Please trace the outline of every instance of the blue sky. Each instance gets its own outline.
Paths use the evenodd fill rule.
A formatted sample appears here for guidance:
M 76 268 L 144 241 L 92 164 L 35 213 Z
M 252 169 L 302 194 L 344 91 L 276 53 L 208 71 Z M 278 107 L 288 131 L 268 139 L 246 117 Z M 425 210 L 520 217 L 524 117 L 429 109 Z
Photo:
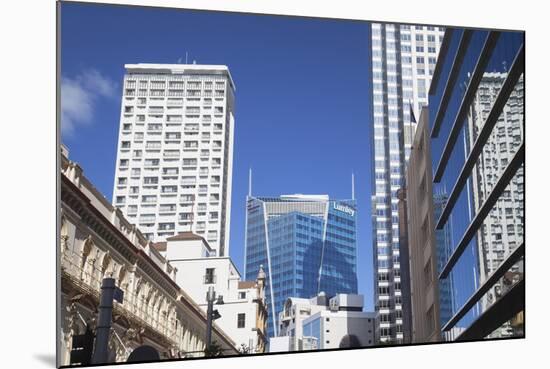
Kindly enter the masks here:
M 253 168 L 253 194 L 260 196 L 276 196 L 289 193 L 328 194 L 334 198 L 351 198 L 351 172 L 355 173 L 358 208 L 358 270 L 359 292 L 365 295 L 366 310 L 373 310 L 372 253 L 370 207 L 370 117 L 369 42 L 368 23 L 362 22 L 191 11 L 180 10 L 62 3 L 61 59 L 63 106 L 62 142 L 70 149 L 70 158 L 80 163 L 86 175 L 107 198 L 111 200 L 115 167 L 124 63 L 174 63 L 185 60 L 185 55 L 199 64 L 223 64 L 229 67 L 236 85 L 235 129 L 230 254 L 239 269 L 243 272 L 245 200 L 248 182 L 248 169 Z

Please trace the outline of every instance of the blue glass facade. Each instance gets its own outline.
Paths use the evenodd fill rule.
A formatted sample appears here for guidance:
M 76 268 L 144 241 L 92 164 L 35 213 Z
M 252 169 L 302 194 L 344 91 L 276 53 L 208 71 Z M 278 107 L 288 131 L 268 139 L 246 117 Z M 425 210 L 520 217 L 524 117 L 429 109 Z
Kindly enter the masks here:
M 249 197 L 247 201 L 247 224 L 245 268 L 246 279 L 253 279 L 262 264 L 267 275 L 266 298 L 269 310 L 268 321 L 268 335 L 271 337 L 277 335 L 276 328 L 278 314 L 283 310 L 284 301 L 290 297 L 310 298 L 322 291 L 331 296 L 340 293 L 357 293 L 356 258 L 356 210 L 355 201 L 340 201 L 324 199 L 278 198 L 261 198 Z
M 453 314 L 454 305 L 453 280 L 452 276 L 439 281 L 439 295 L 440 317 L 440 325 L 442 326 L 450 320 Z M 446 262 L 451 255 L 453 242 L 452 235 L 449 225 L 447 225 L 441 229 L 435 231 L 435 238 L 437 254 L 437 262 L 438 274 L 441 272 Z M 448 195 L 441 193 L 439 194 L 434 194 L 434 211 L 435 219 L 438 219 L 446 203 Z
M 487 332 L 487 314 L 507 310 L 494 304 L 510 291 L 522 295 L 512 287 L 523 284 L 523 250 L 524 236 L 523 232 L 524 216 L 524 118 L 523 55 L 524 33 L 449 29 L 451 35 L 446 55 L 438 60 L 438 76 L 430 90 L 429 102 L 433 177 L 434 214 L 440 278 L 441 322 L 443 333 L 458 332 L 469 338 L 506 337 L 523 334 L 522 319 L 517 318 L 518 309 L 497 329 Z

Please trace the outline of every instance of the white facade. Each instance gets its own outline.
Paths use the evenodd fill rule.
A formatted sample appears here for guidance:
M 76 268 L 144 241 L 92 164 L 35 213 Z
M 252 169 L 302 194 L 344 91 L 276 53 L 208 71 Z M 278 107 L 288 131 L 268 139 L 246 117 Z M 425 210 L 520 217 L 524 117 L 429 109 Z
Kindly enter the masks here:
M 191 231 L 205 237 L 220 256 L 229 254 L 229 238 L 234 118 L 234 85 L 227 66 L 211 65 L 150 64 L 127 64 L 121 106 L 120 125 L 113 197 L 113 204 L 122 210 L 131 223 L 138 225 L 148 239 L 160 242 L 180 232 Z
M 270 352 L 293 351 L 355 347 L 365 347 L 375 345 L 376 341 L 376 314 L 372 312 L 363 312 L 363 296 L 354 294 L 338 294 L 329 300 L 323 292 L 322 293 L 312 299 L 290 298 L 286 301 L 283 312 L 279 313 L 280 337 L 270 338 Z
M 399 246 L 399 226 L 397 190 L 404 184 L 404 173 L 421 106 L 428 104 L 428 92 L 444 32 L 442 27 L 372 23 L 372 77 L 373 99 L 373 148 L 374 171 L 372 179 L 373 245 L 375 293 L 375 306 L 380 318 L 380 342 L 405 342 L 410 336 L 410 328 L 403 322 L 404 310 L 410 310 L 409 304 L 402 294 L 401 283 L 409 283 L 400 266 L 402 252 Z M 411 109 L 415 114 L 411 117 Z
M 223 296 L 223 304 L 215 304 L 214 308 L 221 314 L 221 318 L 215 320 L 215 324 L 225 331 L 236 344 L 237 349 L 247 348 L 250 353 L 262 352 L 265 344 L 265 321 L 268 313 L 262 314 L 262 310 L 265 304 L 263 285 L 266 276 L 262 273 L 258 277 L 258 281 L 242 281 L 239 273 L 229 256 L 213 256 L 213 251 L 204 238 L 186 231 L 177 236 L 168 238 L 166 242 L 157 243 L 156 246 L 166 258 L 178 271 L 176 282 L 199 306 L 203 311 L 207 312 L 207 303 L 206 296 L 209 288 L 213 287 L 217 297 Z
M 375 330 L 376 314 L 372 312 L 342 311 L 337 311 L 325 310 L 315 314 L 303 321 L 303 350 L 307 350 L 358 347 L 366 347 L 375 345 Z M 345 337 L 355 337 L 357 341 Z M 318 327 L 318 331 L 315 331 L 315 327 Z

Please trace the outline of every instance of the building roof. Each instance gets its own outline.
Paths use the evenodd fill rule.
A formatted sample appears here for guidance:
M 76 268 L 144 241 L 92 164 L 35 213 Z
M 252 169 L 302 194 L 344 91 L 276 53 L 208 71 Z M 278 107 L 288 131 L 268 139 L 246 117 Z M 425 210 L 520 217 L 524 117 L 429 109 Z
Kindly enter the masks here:
M 167 242 L 157 242 L 150 244 L 158 251 L 166 251 L 167 247 Z
M 203 237 L 192 232 L 186 231 L 188 232 L 181 232 L 178 234 L 174 236 L 166 238 L 166 241 L 173 241 L 192 240 L 201 240 L 206 246 L 209 251 L 212 251 L 212 249 L 208 243 Z
M 290 203 L 294 202 L 299 203 L 309 202 L 314 203 L 325 203 L 330 201 L 345 202 L 354 202 L 354 199 L 332 199 L 327 195 L 314 195 L 294 194 L 289 195 L 282 195 L 278 197 L 260 196 L 252 196 L 250 197 L 264 202 L 283 202 Z
M 290 200 L 305 201 L 303 200 L 310 201 L 328 201 L 330 197 L 326 194 L 320 195 L 315 195 L 295 194 L 289 194 L 287 195 L 281 195 L 280 197 L 281 199 Z
M 186 74 L 190 75 L 195 74 L 208 74 L 227 75 L 231 84 L 231 87 L 235 92 L 236 88 L 228 67 L 225 65 L 215 65 L 193 64 L 165 64 L 143 63 L 139 63 L 135 64 L 125 64 L 124 67 L 128 73 L 159 74 Z
M 256 286 L 256 282 L 254 281 L 239 281 L 238 284 L 238 288 L 241 289 L 246 289 L 253 288 Z

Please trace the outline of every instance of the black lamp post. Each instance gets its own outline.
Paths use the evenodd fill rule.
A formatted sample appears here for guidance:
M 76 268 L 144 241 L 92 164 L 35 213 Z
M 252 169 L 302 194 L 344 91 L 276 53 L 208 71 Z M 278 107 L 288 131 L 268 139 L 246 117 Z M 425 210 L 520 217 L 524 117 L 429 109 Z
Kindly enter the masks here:
M 212 321 L 220 318 L 221 316 L 217 309 L 215 311 L 213 308 L 214 303 L 219 304 L 223 304 L 223 296 L 219 295 L 216 301 L 216 294 L 213 286 L 210 286 L 207 292 L 206 298 L 208 303 L 207 308 L 207 320 L 206 343 L 206 347 L 208 351 L 211 346 L 212 325 Z

